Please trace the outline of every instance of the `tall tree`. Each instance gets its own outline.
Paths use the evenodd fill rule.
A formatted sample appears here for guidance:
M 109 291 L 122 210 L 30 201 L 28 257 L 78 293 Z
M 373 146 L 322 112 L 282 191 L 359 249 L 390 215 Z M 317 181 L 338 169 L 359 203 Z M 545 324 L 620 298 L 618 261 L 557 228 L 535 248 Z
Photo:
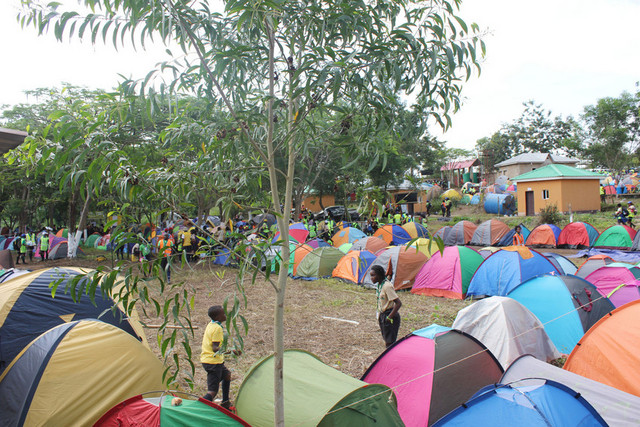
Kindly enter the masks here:
M 430 116 L 446 127 L 450 122 L 450 113 L 460 106 L 461 83 L 471 75 L 485 49 L 477 34 L 477 25 L 468 26 L 456 13 L 460 1 L 433 0 L 428 3 L 384 0 L 374 3 L 340 0 L 280 1 L 262 0 L 250 2 L 239 0 L 225 1 L 223 13 L 213 12 L 206 0 L 83 0 L 93 11 L 101 7 L 106 13 L 80 17 L 76 12 L 61 12 L 57 3 L 42 7 L 34 0 L 25 0 L 26 9 L 19 19 L 44 33 L 50 26 L 59 40 L 67 34 L 96 40 L 97 35 L 114 42 L 152 35 L 183 50 L 178 60 L 161 65 L 176 72 L 168 88 L 188 90 L 225 106 L 239 129 L 239 140 L 251 147 L 268 172 L 273 209 L 276 213 L 282 239 L 282 254 L 285 264 L 272 284 L 276 294 L 274 322 L 274 355 L 275 425 L 284 426 L 283 371 L 283 317 L 289 255 L 288 227 L 297 157 L 308 143 L 304 136 L 314 115 L 333 109 L 341 118 L 325 127 L 340 126 L 351 140 L 353 156 L 360 152 L 370 157 L 378 149 L 368 138 L 389 128 L 401 107 L 395 101 L 397 91 L 413 92 L 419 101 L 418 110 L 423 118 Z M 366 131 L 356 136 L 347 132 L 357 116 L 367 123 Z M 223 145 L 218 148 L 234 154 L 234 144 Z M 276 156 L 281 154 L 285 160 L 279 168 Z M 282 192 L 278 175 L 286 177 Z

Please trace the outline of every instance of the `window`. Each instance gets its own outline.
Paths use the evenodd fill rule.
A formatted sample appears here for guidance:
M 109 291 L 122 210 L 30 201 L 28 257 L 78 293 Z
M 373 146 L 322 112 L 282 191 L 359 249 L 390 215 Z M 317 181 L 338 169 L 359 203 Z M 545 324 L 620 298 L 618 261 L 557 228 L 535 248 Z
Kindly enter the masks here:
M 542 198 L 546 200 L 547 199 L 549 199 L 549 190 L 542 190 Z

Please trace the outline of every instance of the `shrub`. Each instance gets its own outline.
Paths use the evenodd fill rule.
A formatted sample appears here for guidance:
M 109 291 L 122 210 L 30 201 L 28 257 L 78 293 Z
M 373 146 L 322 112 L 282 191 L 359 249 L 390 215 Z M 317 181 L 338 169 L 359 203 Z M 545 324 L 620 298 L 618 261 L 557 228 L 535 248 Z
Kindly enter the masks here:
M 556 224 L 560 223 L 563 219 L 562 214 L 558 210 L 557 204 L 551 204 L 541 209 L 540 214 L 540 224 Z

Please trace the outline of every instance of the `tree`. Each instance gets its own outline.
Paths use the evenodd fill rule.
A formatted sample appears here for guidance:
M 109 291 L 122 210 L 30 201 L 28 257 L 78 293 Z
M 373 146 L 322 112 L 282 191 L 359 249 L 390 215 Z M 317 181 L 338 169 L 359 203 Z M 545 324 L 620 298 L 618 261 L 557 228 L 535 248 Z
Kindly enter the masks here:
M 627 164 L 630 155 L 638 150 L 640 142 L 640 95 L 634 95 L 624 92 L 617 98 L 610 97 L 599 99 L 595 105 L 585 106 L 583 118 L 587 125 L 587 147 L 586 152 L 594 165 L 616 170 Z
M 307 131 L 317 135 L 338 125 L 343 142 L 351 141 L 350 151 L 354 157 L 360 153 L 371 158 L 378 148 L 369 138 L 390 128 L 401 107 L 395 101 L 397 92 L 413 92 L 418 100 L 417 110 L 423 120 L 431 116 L 444 127 L 450 126 L 450 113 L 459 107 L 462 82 L 470 76 L 484 50 L 484 44 L 479 40 L 476 25 L 469 26 L 455 14 L 459 1 L 436 0 L 426 3 L 381 1 L 374 3 L 341 0 L 296 2 L 263 0 L 251 2 L 228 0 L 222 13 L 212 12 L 207 1 L 163 0 L 152 1 L 124 0 L 83 0 L 93 11 L 101 7 L 106 13 L 80 16 L 75 12 L 61 12 L 57 3 L 42 7 L 34 0 L 25 0 L 26 8 L 19 18 L 24 25 L 32 25 L 41 33 L 51 28 L 59 40 L 67 34 L 96 40 L 99 35 L 114 43 L 139 37 L 143 46 L 147 36 L 152 35 L 182 50 L 180 58 L 161 65 L 161 70 L 174 71 L 168 87 L 169 91 L 184 90 L 225 106 L 239 130 L 238 141 L 251 147 L 268 174 L 272 200 L 272 211 L 276 213 L 282 239 L 282 258 L 286 261 L 272 285 L 276 293 L 274 324 L 274 357 L 275 425 L 284 425 L 284 402 L 282 394 L 284 301 L 289 257 L 288 233 L 296 160 L 307 145 Z M 313 126 L 313 116 L 334 110 L 338 119 L 320 128 Z M 354 136 L 349 130 L 355 117 L 363 121 L 366 131 Z M 223 141 L 218 148 L 233 156 L 235 145 Z M 138 86 L 141 91 L 148 90 L 151 76 Z M 277 155 L 283 156 L 282 167 L 278 167 Z M 279 176 L 284 176 L 284 191 L 280 186 Z

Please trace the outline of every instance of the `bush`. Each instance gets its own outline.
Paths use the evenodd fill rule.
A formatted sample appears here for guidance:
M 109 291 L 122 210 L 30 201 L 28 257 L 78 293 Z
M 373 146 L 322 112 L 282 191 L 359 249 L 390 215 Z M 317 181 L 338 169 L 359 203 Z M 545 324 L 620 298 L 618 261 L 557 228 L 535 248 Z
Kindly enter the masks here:
M 563 219 L 562 214 L 558 210 L 557 204 L 553 204 L 545 207 L 541 209 L 540 214 L 540 224 L 556 224 L 560 223 Z

